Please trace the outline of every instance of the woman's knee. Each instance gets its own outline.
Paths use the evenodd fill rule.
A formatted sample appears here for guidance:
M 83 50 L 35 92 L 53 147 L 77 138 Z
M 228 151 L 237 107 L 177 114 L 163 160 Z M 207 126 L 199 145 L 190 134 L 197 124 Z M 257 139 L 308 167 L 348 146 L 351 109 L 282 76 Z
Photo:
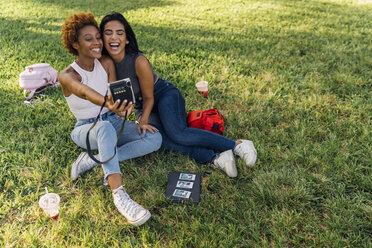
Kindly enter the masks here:
M 99 123 L 98 121 L 93 129 L 94 130 L 97 132 L 112 132 L 116 133 L 116 130 L 115 129 L 109 121 L 99 121 Z
M 109 121 L 101 121 L 97 122 L 95 127 L 91 130 L 91 133 L 95 133 L 94 134 L 97 138 L 97 139 L 101 138 L 102 139 L 113 139 L 113 141 L 115 141 L 117 137 L 116 131 L 115 129 Z
M 146 132 L 145 136 L 143 138 L 149 145 L 151 147 L 151 151 L 155 151 L 159 149 L 160 149 L 162 142 L 162 137 L 160 133 L 160 132 L 153 133 L 149 132 Z

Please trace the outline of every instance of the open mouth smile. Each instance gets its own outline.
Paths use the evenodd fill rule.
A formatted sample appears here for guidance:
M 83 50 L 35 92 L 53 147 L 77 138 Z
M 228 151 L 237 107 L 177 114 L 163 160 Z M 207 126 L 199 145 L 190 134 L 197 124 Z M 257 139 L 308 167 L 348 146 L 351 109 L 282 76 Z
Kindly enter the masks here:
M 91 50 L 92 52 L 97 53 L 101 52 L 101 49 L 99 48 L 92 48 Z
M 116 43 L 109 43 L 110 48 L 113 50 L 118 50 L 120 43 L 114 42 Z

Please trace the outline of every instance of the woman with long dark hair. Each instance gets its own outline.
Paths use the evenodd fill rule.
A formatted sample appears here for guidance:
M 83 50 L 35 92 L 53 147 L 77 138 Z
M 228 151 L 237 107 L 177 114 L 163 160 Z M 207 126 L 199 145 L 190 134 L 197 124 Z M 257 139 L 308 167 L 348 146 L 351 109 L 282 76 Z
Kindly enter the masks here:
M 247 166 L 253 166 L 256 161 L 257 154 L 252 141 L 246 140 L 233 140 L 209 131 L 187 127 L 186 119 L 185 102 L 183 97 L 179 90 L 171 83 L 159 77 L 153 70 L 149 62 L 139 49 L 134 32 L 125 18 L 119 13 L 114 12 L 105 16 L 100 23 L 100 28 L 104 44 L 103 54 L 109 54 L 114 61 L 118 79 L 130 77 L 135 92 L 136 102 L 135 107 L 136 117 L 139 122 L 138 126 L 138 130 L 142 132 L 160 130 L 163 139 L 162 143 L 162 147 L 169 150 L 178 151 L 191 157 L 200 163 L 210 163 L 215 167 L 222 169 L 229 177 L 237 177 L 237 169 L 235 164 L 234 153 L 244 159 Z M 217 154 L 214 150 L 222 152 Z

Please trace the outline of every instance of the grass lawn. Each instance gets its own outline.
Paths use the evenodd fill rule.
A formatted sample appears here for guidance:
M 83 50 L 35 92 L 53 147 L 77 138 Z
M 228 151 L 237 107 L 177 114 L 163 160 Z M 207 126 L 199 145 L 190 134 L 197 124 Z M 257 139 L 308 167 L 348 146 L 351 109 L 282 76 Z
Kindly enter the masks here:
M 85 0 L 1 0 L 0 13 L 0 247 L 306 247 L 371 247 L 372 235 L 372 2 L 365 0 L 311 0 L 305 1 L 283 0 L 137 0 L 129 1 L 109 0 L 105 1 Z M 124 14 L 134 29 L 140 46 L 159 75 L 177 85 L 186 98 L 187 110 L 218 108 L 226 118 L 226 137 L 253 139 L 258 152 L 258 160 L 254 169 L 246 168 L 241 160 L 237 160 L 239 177 L 230 180 L 222 171 L 197 163 L 182 155 L 162 150 L 140 158 L 121 163 L 125 186 L 131 197 L 150 210 L 153 216 L 148 223 L 138 228 L 128 224 L 115 208 L 109 188 L 103 185 L 103 170 L 98 166 L 72 184 L 70 177 L 71 165 L 82 150 L 73 143 L 70 137 L 74 119 L 59 88 L 48 89 L 44 100 L 32 105 L 24 104 L 23 90 L 19 87 L 18 76 L 25 66 L 35 63 L 47 62 L 60 72 L 75 59 L 62 48 L 60 32 L 62 23 L 71 14 L 80 10 L 91 11 L 99 22 L 104 15 L 114 10 Z M 201 204 L 171 204 L 164 196 L 168 173 L 173 171 L 186 171 L 202 173 Z M 49 220 L 38 206 L 38 200 L 44 193 L 44 186 L 62 197 L 59 221 Z M 210 84 L 209 98 L 205 99 L 196 93 L 195 84 L 203 76 Z

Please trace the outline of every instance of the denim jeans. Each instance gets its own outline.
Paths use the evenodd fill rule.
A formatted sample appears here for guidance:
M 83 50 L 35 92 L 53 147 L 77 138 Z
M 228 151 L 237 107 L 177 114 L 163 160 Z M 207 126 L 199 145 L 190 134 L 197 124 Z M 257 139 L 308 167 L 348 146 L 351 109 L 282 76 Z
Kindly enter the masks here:
M 162 143 L 162 147 L 166 149 L 180 152 L 191 157 L 198 163 L 205 163 L 212 162 L 214 158 L 219 154 L 214 151 L 215 150 L 222 152 L 230 149 L 234 149 L 235 145 L 235 141 L 218 134 L 206 130 L 187 127 L 185 105 L 185 101 L 179 90 L 171 83 L 160 78 L 154 87 L 154 106 L 149 119 L 149 124 L 154 125 L 161 132 L 163 140 Z M 141 109 L 137 109 L 136 112 L 138 118 L 141 114 Z
M 117 147 L 115 147 L 117 136 L 120 130 L 123 120 L 123 119 L 110 111 L 101 116 L 96 125 L 90 132 L 89 136 L 90 144 L 92 150 L 98 150 L 98 160 L 104 161 L 110 158 L 114 153 L 114 149 L 117 149 L 117 152 L 113 159 L 102 165 L 105 182 L 107 181 L 107 176 L 118 173 L 121 174 L 119 162 L 130 159 L 142 156 L 157 150 L 161 147 L 162 138 L 160 133 L 154 133 L 146 132 L 146 134 L 139 134 L 137 130 L 137 124 L 126 120 L 123 132 L 118 141 Z M 77 121 L 71 134 L 72 140 L 79 146 L 86 149 L 86 136 L 88 131 L 95 119 L 94 117 L 90 119 L 78 120 Z

